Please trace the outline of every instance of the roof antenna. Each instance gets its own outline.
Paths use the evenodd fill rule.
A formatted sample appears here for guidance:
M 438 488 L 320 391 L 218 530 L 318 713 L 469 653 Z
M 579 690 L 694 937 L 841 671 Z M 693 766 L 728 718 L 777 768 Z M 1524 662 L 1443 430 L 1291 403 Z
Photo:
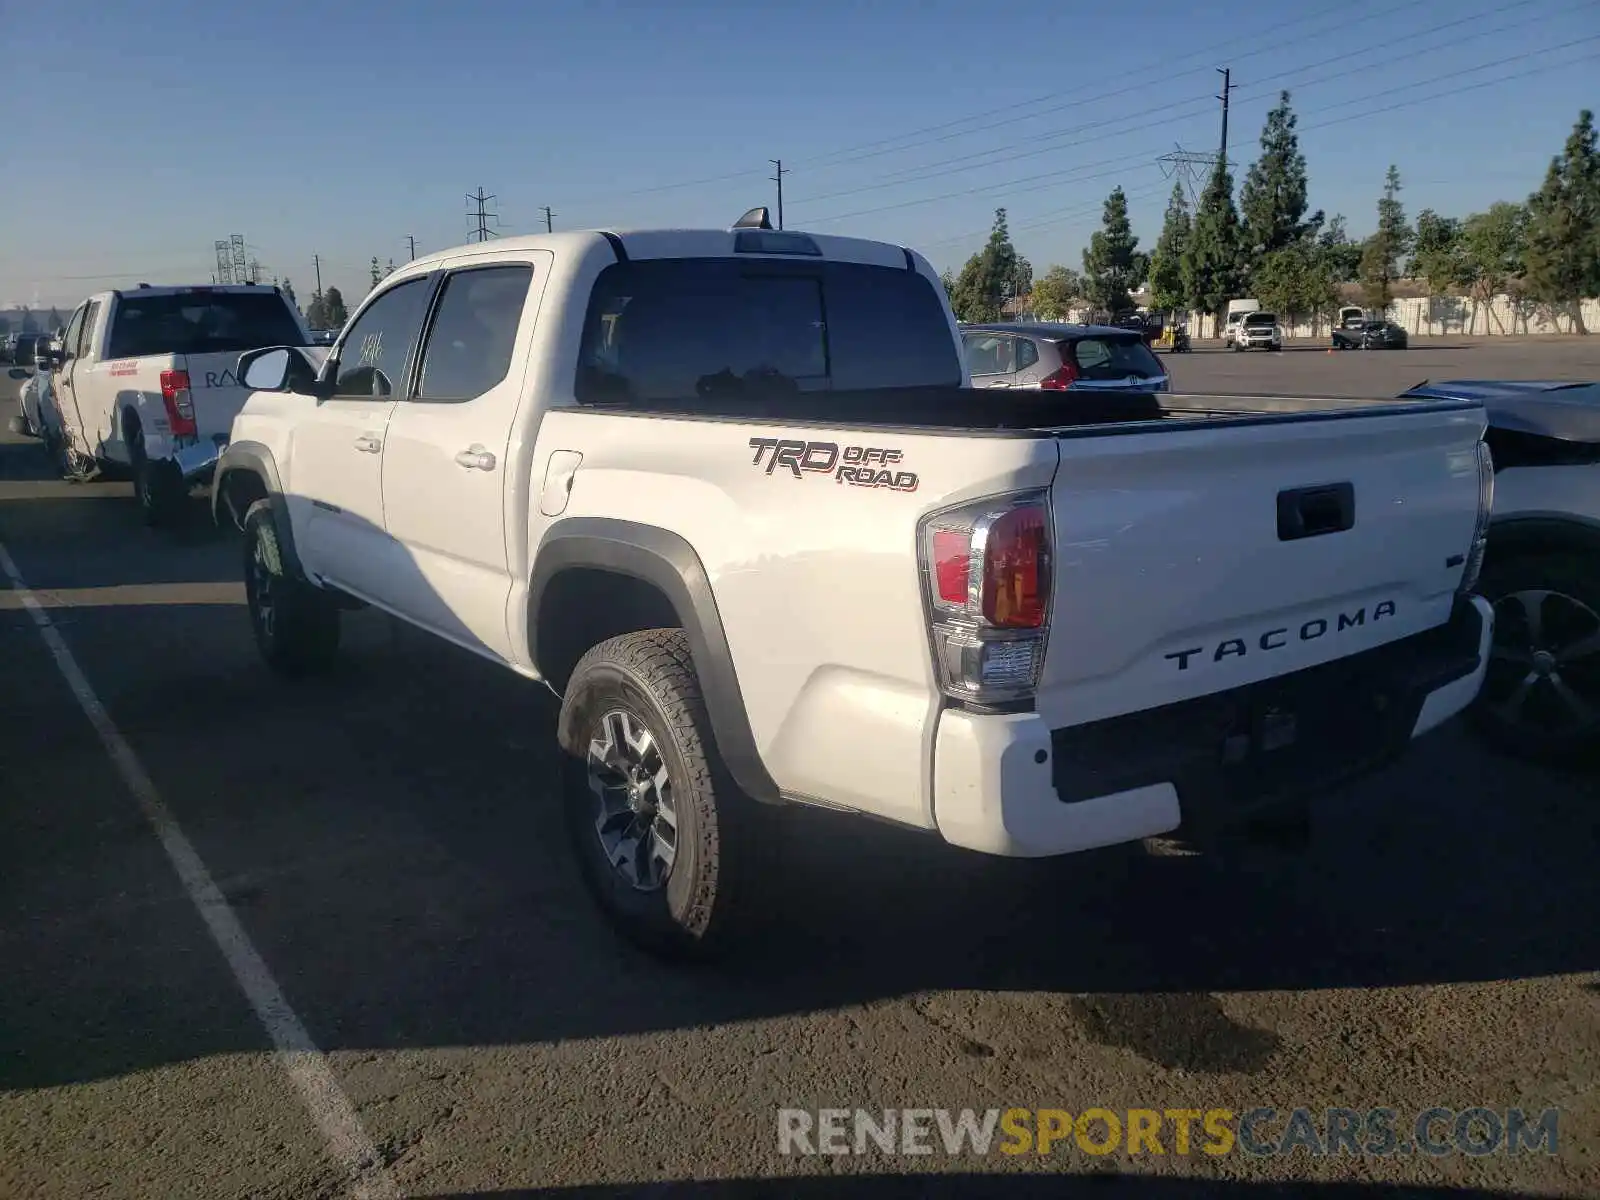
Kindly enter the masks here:
M 759 206 L 749 210 L 734 223 L 732 229 L 754 229 L 769 230 L 773 229 L 768 210 L 765 206 Z

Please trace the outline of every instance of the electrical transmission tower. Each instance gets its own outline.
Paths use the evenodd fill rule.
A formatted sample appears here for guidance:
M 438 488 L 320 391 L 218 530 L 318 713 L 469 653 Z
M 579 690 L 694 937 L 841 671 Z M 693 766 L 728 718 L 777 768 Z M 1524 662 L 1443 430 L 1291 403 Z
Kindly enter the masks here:
M 500 224 L 498 215 L 488 210 L 487 203 L 496 199 L 495 195 L 485 194 L 481 185 L 475 193 L 466 194 L 467 201 L 476 208 L 467 215 L 476 223 L 470 234 L 472 240 L 480 243 L 498 235 L 490 226 L 491 222 L 496 225 Z
M 1208 177 L 1219 161 L 1219 154 L 1212 152 L 1189 152 L 1176 143 L 1174 151 L 1158 157 L 1156 161 L 1166 179 L 1177 177 L 1182 180 L 1189 195 L 1192 207 L 1198 207 L 1199 180 L 1204 176 Z
M 245 249 L 245 241 L 242 234 L 231 234 L 229 240 L 231 250 L 233 283 L 244 283 L 250 280 L 249 269 Z
M 221 284 L 230 284 L 234 283 L 230 243 L 228 239 L 219 239 L 214 242 L 214 247 L 216 258 L 216 283 Z

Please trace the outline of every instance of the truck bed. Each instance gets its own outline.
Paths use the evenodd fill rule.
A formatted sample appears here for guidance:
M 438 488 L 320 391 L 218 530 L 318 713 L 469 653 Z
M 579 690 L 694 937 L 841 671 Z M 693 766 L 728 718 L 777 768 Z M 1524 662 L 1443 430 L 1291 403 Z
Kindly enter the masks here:
M 1360 399 L 1287 395 L 1212 395 L 1139 392 L 1067 392 L 951 387 L 919 387 L 868 391 L 836 390 L 793 392 L 768 390 L 751 394 L 699 397 L 691 401 L 618 404 L 627 411 L 685 418 L 898 428 L 928 433 L 957 433 L 976 436 L 1084 436 L 1151 431 L 1152 422 L 1181 420 L 1183 429 L 1206 426 L 1475 409 L 1477 401 L 1417 397 Z M 584 405 L 605 410 L 610 405 Z

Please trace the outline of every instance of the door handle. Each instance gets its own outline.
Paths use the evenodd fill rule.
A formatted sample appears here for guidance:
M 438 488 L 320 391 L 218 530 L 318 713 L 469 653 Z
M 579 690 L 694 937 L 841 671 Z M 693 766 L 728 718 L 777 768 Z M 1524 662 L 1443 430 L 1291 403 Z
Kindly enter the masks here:
M 382 448 L 382 442 L 379 437 L 369 434 L 363 434 L 356 439 L 354 444 L 358 450 L 368 453 L 380 453 Z
M 467 469 L 475 469 L 485 471 L 494 471 L 496 464 L 495 456 L 480 445 L 475 445 L 470 448 L 459 452 L 454 457 L 457 464 Z
M 992 382 L 986 386 L 992 388 L 1006 388 L 1010 386 L 1009 381 L 1002 380 Z

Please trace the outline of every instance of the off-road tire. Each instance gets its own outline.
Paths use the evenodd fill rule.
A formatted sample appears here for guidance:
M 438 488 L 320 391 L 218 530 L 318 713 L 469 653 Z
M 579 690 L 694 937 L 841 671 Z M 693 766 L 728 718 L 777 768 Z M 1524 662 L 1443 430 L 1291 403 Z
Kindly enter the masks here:
M 245 591 L 250 619 L 259 653 L 270 669 L 287 678 L 299 678 L 324 672 L 336 661 L 340 640 L 340 611 L 335 598 L 292 573 L 284 562 L 270 500 L 262 499 L 252 504 L 245 515 L 243 545 Z
M 558 734 L 564 757 L 563 804 L 570 843 L 586 888 L 613 925 L 627 939 L 656 956 L 672 960 L 706 961 L 729 951 L 754 924 L 752 897 L 772 846 L 769 811 L 739 791 L 718 753 L 685 633 L 677 629 L 653 629 L 619 636 L 595 645 L 580 659 L 565 689 Z M 669 774 L 677 823 L 676 853 L 666 881 L 654 891 L 638 890 L 613 867 L 597 835 L 597 801 L 589 782 L 588 749 L 607 713 L 620 709 L 649 730 Z

